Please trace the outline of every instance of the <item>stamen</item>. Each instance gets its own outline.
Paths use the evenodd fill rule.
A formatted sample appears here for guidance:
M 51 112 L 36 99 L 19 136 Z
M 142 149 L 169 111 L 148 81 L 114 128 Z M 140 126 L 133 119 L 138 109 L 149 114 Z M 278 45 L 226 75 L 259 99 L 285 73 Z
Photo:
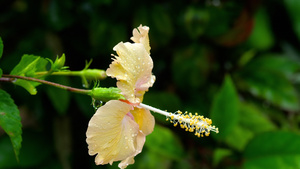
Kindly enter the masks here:
M 219 129 L 214 126 L 211 126 L 212 122 L 212 120 L 208 118 L 204 118 L 204 117 L 195 113 L 195 115 L 192 114 L 187 112 L 183 113 L 180 111 L 174 112 L 176 113 L 171 113 L 146 105 L 142 103 L 141 102 L 139 106 L 152 111 L 163 115 L 167 118 L 166 120 L 171 122 L 176 127 L 179 123 L 179 126 L 187 131 L 191 132 L 195 132 L 195 135 L 198 137 L 210 136 L 210 131 L 215 131 L 213 132 L 219 133 Z

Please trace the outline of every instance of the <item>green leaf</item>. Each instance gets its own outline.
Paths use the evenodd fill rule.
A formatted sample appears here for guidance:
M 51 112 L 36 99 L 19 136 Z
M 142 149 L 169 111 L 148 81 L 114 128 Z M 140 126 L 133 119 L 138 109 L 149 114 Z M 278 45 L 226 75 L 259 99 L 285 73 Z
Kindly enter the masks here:
M 57 112 L 61 115 L 62 115 L 66 114 L 70 101 L 70 92 L 66 90 L 64 90 L 54 87 L 50 86 L 52 87 L 47 87 L 46 91 L 49 98 Z M 57 76 L 55 77 L 49 77 L 48 80 L 55 82 L 59 84 L 66 85 L 68 86 L 69 85 L 69 81 L 68 77 L 62 76 Z
M 250 70 L 240 72 L 239 77 L 241 78 L 238 80 L 240 89 L 244 90 L 249 92 L 255 96 L 262 98 L 273 104 L 282 108 L 283 109 L 294 111 L 299 109 L 299 99 L 296 90 L 292 84 L 284 75 L 269 71 L 263 70 L 258 68 Z
M 295 133 L 289 132 L 278 131 L 276 132 L 272 132 L 264 133 L 256 137 L 249 143 L 244 152 L 245 162 L 242 167 L 245 169 L 270 168 L 275 169 L 285 169 L 289 168 L 292 169 L 296 168 L 300 168 L 300 162 L 299 164 L 300 154 L 300 135 Z
M 252 47 L 259 50 L 264 50 L 268 49 L 274 45 L 274 36 L 273 38 L 271 27 L 268 16 L 266 15 L 268 14 L 264 9 L 260 9 L 256 12 L 255 19 L 255 23 L 251 36 L 249 37 L 249 41 Z
M 154 131 L 149 135 L 147 136 L 147 140 L 145 144 L 145 146 L 149 148 L 149 150 L 154 151 L 160 154 L 162 154 L 172 159 L 176 159 L 178 160 L 184 156 L 184 151 L 183 147 L 180 142 L 179 138 L 175 135 L 174 135 L 170 129 L 157 125 L 155 125 Z
M 254 134 L 249 130 L 244 128 L 239 125 L 236 125 L 232 130 L 230 134 L 230 136 L 226 137 L 225 140 L 226 144 L 230 146 L 232 148 L 241 152 L 245 147 L 249 141 L 249 140 L 253 138 Z
M 22 138 L 21 133 L 22 135 L 22 127 L 20 113 L 12 98 L 11 98 L 9 94 L 4 91 L 0 89 L 0 125 L 9 136 L 13 146 L 16 157 L 18 161 L 19 152 L 21 147 Z
M 3 42 L 0 36 L 0 60 L 1 58 L 3 53 L 3 49 L 4 47 Z
M 248 143 L 255 135 L 263 132 L 275 130 L 276 126 L 268 119 L 266 115 L 263 114 L 263 110 L 260 109 L 256 106 L 252 104 L 246 103 L 241 103 L 240 106 L 240 111 L 239 122 L 238 126 L 235 127 L 229 137 L 226 138 L 225 141 L 229 146 L 239 151 L 242 151 Z
M 256 134 L 268 131 L 271 131 L 276 129 L 276 127 L 270 120 L 266 114 L 264 114 L 264 110 L 253 104 L 247 103 L 244 103 L 240 104 L 240 118 L 239 123 L 242 128 L 247 129 Z
M 224 80 L 223 84 L 220 90 L 214 97 L 211 110 L 211 118 L 214 125 L 219 128 L 220 133 L 213 135 L 218 139 L 224 139 L 228 136 L 230 135 L 233 130 L 237 125 L 239 117 L 239 99 L 234 85 L 229 75 L 227 75 Z
M 29 77 L 33 77 L 35 76 L 35 72 L 40 71 L 44 71 L 46 70 L 46 66 L 48 63 L 49 62 L 45 59 L 38 56 L 30 55 L 23 55 L 21 60 L 14 68 L 11 72 L 10 74 L 13 75 L 25 76 Z M 37 92 L 36 88 L 34 88 L 40 84 L 40 83 L 28 81 L 20 79 L 17 80 L 13 83 L 20 86 L 21 86 L 27 90 L 31 95 L 35 95 Z
M 249 71 L 257 70 L 258 69 L 261 71 L 267 71 L 283 75 L 288 78 L 292 78 L 295 73 L 300 70 L 300 63 L 298 60 L 294 60 L 284 55 L 276 53 L 269 53 L 260 56 L 250 61 L 245 68 L 246 69 Z
M 3 72 L 1 68 L 0 69 L 0 79 L 2 76 Z
M 46 66 L 48 62 L 47 60 L 38 56 L 30 55 L 24 54 L 26 55 L 23 55 L 20 62 L 14 68 L 11 72 L 10 74 L 13 75 L 20 75 L 32 77 L 35 75 L 35 72 L 40 71 L 44 71 L 46 70 Z
M 17 80 L 13 83 L 22 87 L 28 91 L 31 95 L 36 95 L 37 91 L 35 87 L 36 86 L 40 84 L 37 83 L 24 80 L 19 79 Z
M 242 90 L 247 91 L 260 98 L 262 98 L 276 106 L 286 110 L 296 111 L 300 108 L 298 95 L 293 85 L 292 81 L 296 77 L 296 73 L 300 70 L 300 64 L 297 60 L 293 60 L 282 55 L 278 54 L 270 54 L 264 55 L 251 60 L 238 74 L 239 79 L 237 80 L 239 88 Z
M 215 149 L 213 157 L 213 166 L 215 166 L 216 167 L 222 160 L 223 159 L 228 156 L 232 155 L 233 152 L 229 149 L 228 149 L 219 148 Z

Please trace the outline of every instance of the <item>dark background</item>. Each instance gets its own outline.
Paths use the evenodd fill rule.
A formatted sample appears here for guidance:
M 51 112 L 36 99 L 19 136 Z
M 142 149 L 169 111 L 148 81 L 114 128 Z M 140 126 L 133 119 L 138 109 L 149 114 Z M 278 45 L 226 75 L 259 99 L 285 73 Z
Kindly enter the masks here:
M 13 0 L 7 1 L 1 0 L 0 5 L 0 35 L 4 44 L 4 50 L 0 65 L 4 74 L 8 74 L 20 60 L 23 54 L 32 54 L 52 59 L 65 53 L 67 66 L 72 70 L 83 70 L 86 61 L 93 59 L 90 68 L 107 69 L 111 61 L 112 48 L 120 41 L 127 42 L 132 35 L 132 29 L 142 24 L 150 27 L 151 56 L 154 63 L 153 73 L 156 77 L 156 82 L 145 95 L 144 103 L 172 112 L 179 110 L 202 114 L 213 119 L 213 123 L 220 129 L 220 134 L 212 133 L 210 137 L 200 138 L 166 122 L 164 117 L 156 114 L 156 126 L 154 132 L 148 136 L 142 152 L 135 158 L 136 162 L 127 168 L 150 169 L 229 168 L 245 168 L 249 169 L 258 168 L 300 168 L 298 163 L 300 158 L 299 111 L 299 93 L 300 71 L 299 49 L 300 27 L 300 0 L 263 0 L 197 0 L 189 1 L 171 0 L 157 1 L 69 0 Z M 20 164 L 16 162 L 8 136 L 0 129 L 0 168 L 50 169 L 91 168 L 117 168 L 117 162 L 113 165 L 98 166 L 94 165 L 94 157 L 89 157 L 85 136 L 88 122 L 94 111 L 89 97 L 64 91 L 43 85 L 38 87 L 38 95 L 32 96 L 23 88 L 7 83 L 0 83 L 0 87 L 10 93 L 20 110 L 23 124 L 23 139 L 20 157 Z M 46 80 L 53 81 L 82 89 L 81 79 L 76 77 L 50 77 Z M 108 78 L 99 84 L 104 87 L 115 86 L 115 80 Z

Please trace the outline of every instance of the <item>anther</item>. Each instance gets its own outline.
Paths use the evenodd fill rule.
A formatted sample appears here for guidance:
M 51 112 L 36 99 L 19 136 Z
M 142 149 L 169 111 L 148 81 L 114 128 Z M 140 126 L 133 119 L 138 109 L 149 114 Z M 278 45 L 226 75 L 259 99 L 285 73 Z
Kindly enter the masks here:
M 170 120 L 170 122 L 176 127 L 178 124 L 179 123 L 180 128 L 186 129 L 185 130 L 185 131 L 194 132 L 197 137 L 201 137 L 208 136 L 210 135 L 210 131 L 214 131 L 214 132 L 218 133 L 218 128 L 215 128 L 215 126 L 211 126 L 212 122 L 212 120 L 208 118 L 204 118 L 204 116 L 201 116 L 197 114 L 199 113 L 195 113 L 195 115 L 186 111 L 185 113 L 180 112 L 182 111 L 178 111 L 174 113 L 175 114 L 169 113 L 169 116 L 166 118 Z

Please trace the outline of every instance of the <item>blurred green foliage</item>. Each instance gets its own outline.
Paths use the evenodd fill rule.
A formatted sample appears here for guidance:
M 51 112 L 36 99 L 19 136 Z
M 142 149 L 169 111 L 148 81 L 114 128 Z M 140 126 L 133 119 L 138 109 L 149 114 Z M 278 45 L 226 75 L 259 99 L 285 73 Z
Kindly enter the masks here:
M 167 123 L 164 117 L 155 114 L 157 124 L 153 133 L 148 136 L 142 152 L 135 158 L 136 162 L 127 168 L 151 169 L 156 168 L 168 169 L 172 168 L 243 168 L 247 169 L 268 168 L 282 169 L 291 168 L 300 168 L 299 132 L 300 112 L 299 98 L 300 66 L 300 52 L 298 48 L 300 43 L 300 3 L 296 0 L 247 0 L 243 1 L 233 0 L 176 1 L 144 1 L 130 0 L 126 1 L 98 0 L 43 0 L 39 1 L 27 0 L 0 1 L 0 74 L 19 74 L 30 73 L 30 69 L 37 69 L 44 63 L 41 57 L 53 59 L 66 53 L 66 64 L 73 70 L 82 70 L 85 66 L 85 60 L 94 59 L 91 68 L 106 69 L 111 61 L 112 48 L 120 41 L 127 41 L 131 35 L 132 29 L 142 24 L 150 27 L 150 42 L 156 80 L 155 84 L 145 96 L 144 103 L 170 111 L 180 110 L 199 113 L 212 118 L 213 123 L 220 129 L 219 135 L 212 133 L 211 137 L 199 138 Z M 24 168 L 28 169 L 117 168 L 117 164 L 102 166 L 95 166 L 93 157 L 88 156 L 85 137 L 88 121 L 94 112 L 90 98 L 30 82 L 20 84 L 27 86 L 29 91 L 34 94 L 36 87 L 39 91 L 34 97 L 22 88 L 1 81 L 0 92 L 11 99 L 2 102 L 15 101 L 22 119 L 23 140 L 18 163 L 15 158 L 9 137 L 3 130 L 11 130 L 10 126 L 1 125 L 0 136 L 0 168 L 9 169 Z M 77 87 L 82 87 L 81 78 L 50 78 L 46 79 Z M 29 59 L 37 59 L 36 64 L 27 66 L 20 61 L 23 54 L 28 54 Z M 100 86 L 108 87 L 115 86 L 115 80 L 108 79 L 100 82 Z M 15 107 L 4 109 L 11 111 L 12 115 L 19 112 Z M 12 70 L 19 62 L 19 66 Z M 13 130 L 19 130 L 16 126 Z
M 38 71 L 45 71 L 45 68 L 48 62 L 47 60 L 38 56 L 30 55 L 24 55 L 20 61 L 14 68 L 10 73 L 12 75 L 28 76 L 30 77 L 34 76 L 35 72 Z M 13 84 L 19 85 L 26 89 L 30 94 L 35 95 L 37 92 L 36 88 L 34 88 L 40 84 L 36 82 L 27 81 L 20 79 L 19 79 Z

